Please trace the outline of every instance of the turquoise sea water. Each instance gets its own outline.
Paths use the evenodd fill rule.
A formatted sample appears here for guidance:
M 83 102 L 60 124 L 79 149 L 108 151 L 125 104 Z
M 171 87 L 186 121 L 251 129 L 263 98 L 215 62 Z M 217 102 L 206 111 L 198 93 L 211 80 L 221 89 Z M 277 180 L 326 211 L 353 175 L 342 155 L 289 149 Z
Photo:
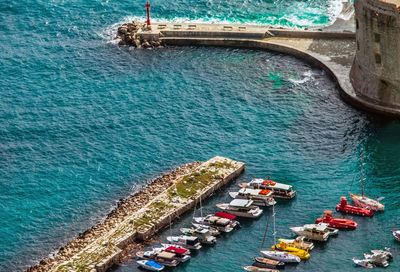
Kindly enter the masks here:
M 0 220 L 0 271 L 19 271 L 47 256 L 79 233 L 104 217 L 113 207 L 117 200 L 139 189 L 141 185 L 164 172 L 184 163 L 222 155 L 247 163 L 246 173 L 239 180 L 269 176 L 295 186 L 299 195 L 291 203 L 277 205 L 277 228 L 280 236 L 290 236 L 288 227 L 312 222 L 325 209 L 333 209 L 341 195 L 347 194 L 353 179 L 359 180 L 359 151 L 365 149 L 366 190 L 369 194 L 386 196 L 387 211 L 371 219 L 355 218 L 360 224 L 358 231 L 342 232 L 326 245 L 318 246 L 307 263 L 291 268 L 301 271 L 349 271 L 353 269 L 351 259 L 373 248 L 392 247 L 396 258 L 400 258 L 399 246 L 391 238 L 390 227 L 399 226 L 399 139 L 400 125 L 396 122 L 371 116 L 353 109 L 340 100 L 335 86 L 324 73 L 295 58 L 270 52 L 216 48 L 165 48 L 154 50 L 134 50 L 119 47 L 110 41 L 118 23 L 130 18 L 144 16 L 143 2 L 121 1 L 4 1 L 0 2 Z M 273 24 L 297 27 L 316 26 L 328 23 L 337 10 L 338 3 L 323 1 L 182 1 L 152 1 L 152 16 L 171 20 L 216 21 Z M 197 257 L 176 271 L 238 271 L 242 265 L 249 265 L 260 247 L 266 216 L 258 220 L 244 222 L 243 229 L 221 240 L 216 246 L 200 252 Z M 214 204 L 228 199 L 226 192 L 237 188 L 233 185 L 205 203 L 205 211 L 214 211 Z M 119 271 L 133 271 L 137 265 L 131 263 L 115 268 Z M 400 265 L 396 259 L 386 271 L 399 271 Z M 189 214 L 185 221 L 173 226 L 173 233 L 190 219 Z M 359 183 L 354 182 L 353 191 L 358 189 Z

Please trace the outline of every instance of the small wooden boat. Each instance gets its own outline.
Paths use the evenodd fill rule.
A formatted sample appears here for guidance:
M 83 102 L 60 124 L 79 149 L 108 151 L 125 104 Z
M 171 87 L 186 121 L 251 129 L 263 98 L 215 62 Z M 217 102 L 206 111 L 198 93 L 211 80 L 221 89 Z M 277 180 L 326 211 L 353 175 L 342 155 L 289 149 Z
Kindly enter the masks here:
M 208 244 L 208 245 L 217 243 L 216 242 L 216 237 L 211 235 L 209 230 L 208 230 L 204 228 L 199 229 L 193 228 L 181 228 L 180 230 L 183 234 L 196 237 L 199 239 L 200 243 L 204 244 Z
M 347 204 L 347 200 L 346 197 L 342 196 L 341 199 L 340 203 L 336 206 L 336 211 L 352 214 L 372 217 L 373 215 L 373 211 L 371 210 L 360 207 L 352 206 Z
M 324 216 L 320 218 L 316 219 L 315 224 L 322 223 L 320 222 L 329 224 L 330 227 L 344 229 L 356 229 L 358 225 L 355 221 L 349 219 L 339 218 L 332 217 L 332 211 L 324 211 Z
M 306 237 L 307 239 L 319 241 L 327 241 L 330 236 L 338 234 L 338 230 L 333 228 L 329 228 L 328 224 L 322 223 L 318 223 L 320 224 L 307 224 L 303 226 L 299 227 L 292 227 L 290 228 L 292 232 L 296 233 L 297 235 Z
M 268 268 L 275 269 L 273 268 L 282 269 L 285 267 L 285 263 L 280 261 L 275 260 L 262 257 L 257 257 L 253 259 L 258 263 L 262 264 L 264 268 Z M 259 267 L 260 266 L 254 263 L 253 262 L 253 266 L 255 266 Z
M 246 266 L 242 268 L 245 270 L 251 272 L 279 272 L 279 270 L 272 269 L 266 268 L 261 268 L 253 266 Z
M 271 259 L 280 261 L 286 263 L 298 263 L 302 260 L 299 257 L 286 252 L 285 252 L 284 252 L 263 250 L 259 252 L 265 257 Z
M 294 239 L 282 239 L 282 238 L 277 241 L 282 242 L 283 242 L 289 245 L 289 246 L 305 250 L 311 250 L 314 248 L 314 244 L 311 242 L 309 242 L 305 241 L 305 237 L 303 236 L 299 236 Z
M 400 230 L 393 230 L 392 233 L 393 237 L 398 241 L 400 242 Z
M 263 211 L 257 206 L 252 205 L 253 201 L 252 200 L 240 199 L 233 199 L 229 204 L 227 203 L 222 203 L 216 204 L 217 207 L 222 210 L 229 213 L 240 217 L 251 218 L 257 218 L 261 215 Z
M 245 188 L 241 188 L 239 191 L 235 192 L 229 192 L 229 194 L 232 198 L 237 199 L 242 199 L 253 200 L 253 204 L 259 206 L 263 206 L 267 207 L 276 204 L 276 201 L 273 199 L 271 190 L 259 189 Z
M 374 265 L 373 264 L 368 261 L 370 260 L 363 259 L 363 260 L 352 258 L 354 259 L 352 259 L 354 263 L 358 266 L 360 266 L 366 268 L 374 268 Z
M 199 238 L 193 236 L 181 235 L 179 236 L 167 236 L 166 239 L 171 243 L 183 246 L 183 247 L 194 250 L 198 250 L 202 247 L 200 243 Z
M 152 271 L 162 271 L 165 267 L 162 265 L 154 261 L 150 260 L 138 260 L 137 263 L 139 266 L 147 270 Z
M 276 182 L 268 179 L 266 180 L 257 178 L 252 180 L 248 183 L 243 183 L 239 184 L 240 187 L 245 188 L 262 189 L 271 190 L 272 192 L 272 196 L 275 198 L 280 198 L 289 200 L 295 197 L 296 195 L 296 191 L 292 189 L 292 186 L 287 184 L 279 183 Z
M 165 252 L 157 253 L 153 251 L 148 251 L 142 252 L 144 251 L 140 251 L 136 253 L 136 256 L 140 259 L 148 260 L 152 260 L 162 265 L 166 266 L 173 267 L 177 266 L 180 262 L 174 258 L 177 256 L 173 253 Z

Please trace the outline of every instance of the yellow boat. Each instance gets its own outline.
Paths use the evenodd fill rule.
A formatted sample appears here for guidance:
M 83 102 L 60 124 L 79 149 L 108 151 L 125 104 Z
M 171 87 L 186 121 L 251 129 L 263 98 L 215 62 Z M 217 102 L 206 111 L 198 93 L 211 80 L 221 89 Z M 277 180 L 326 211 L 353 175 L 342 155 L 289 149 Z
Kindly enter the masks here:
M 293 247 L 307 251 L 307 250 L 311 250 L 314 248 L 314 244 L 311 242 L 309 242 L 305 241 L 303 236 L 299 236 L 294 239 L 279 239 L 279 242 L 282 242 L 287 244 L 287 246 Z
M 289 246 L 285 243 L 284 242 L 280 242 L 279 244 L 274 245 L 271 247 L 271 251 L 277 251 L 286 252 L 299 257 L 301 259 L 309 259 L 310 257 L 308 250 L 304 250 Z

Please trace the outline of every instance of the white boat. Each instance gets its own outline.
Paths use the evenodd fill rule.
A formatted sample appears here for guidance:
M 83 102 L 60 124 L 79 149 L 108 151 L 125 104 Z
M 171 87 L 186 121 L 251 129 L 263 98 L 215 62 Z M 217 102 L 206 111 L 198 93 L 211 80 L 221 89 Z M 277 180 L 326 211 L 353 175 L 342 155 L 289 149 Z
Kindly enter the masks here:
M 271 190 L 256 189 L 248 188 L 241 188 L 239 191 L 235 192 L 229 192 L 229 194 L 232 198 L 237 199 L 246 199 L 253 200 L 253 204 L 259 206 L 265 206 L 267 207 L 276 204 L 276 201 L 273 199 Z
M 279 270 L 266 268 L 261 268 L 254 266 L 244 266 L 243 269 L 250 272 L 279 272 Z
M 257 206 L 252 205 L 253 201 L 252 200 L 240 199 L 234 199 L 228 204 L 229 203 L 224 203 L 216 204 L 217 207 L 225 212 L 241 217 L 250 218 L 257 218 L 261 215 L 263 211 Z
M 384 211 L 385 207 L 384 205 L 377 200 L 367 197 L 362 194 L 363 195 L 358 195 L 349 193 L 349 195 L 354 203 L 354 205 L 360 207 L 371 210 L 376 211 Z
M 271 190 L 272 192 L 272 196 L 275 198 L 279 198 L 286 199 L 290 200 L 296 196 L 296 191 L 294 190 L 293 189 L 291 185 L 284 184 L 282 183 L 278 183 L 274 181 L 268 179 L 266 180 L 258 178 L 254 178 L 256 179 L 252 179 L 249 183 L 243 183 L 239 184 L 240 187 L 245 188 L 262 189 Z
M 299 257 L 286 252 L 276 251 L 263 250 L 259 252 L 263 255 L 263 256 L 274 260 L 281 261 L 285 263 L 298 263 L 302 260 Z
M 216 228 L 219 231 L 227 233 L 232 231 L 234 229 L 235 223 L 231 220 L 226 218 L 222 218 L 217 216 L 212 215 L 208 215 L 205 217 L 194 217 L 193 220 L 198 224 L 209 226 Z
M 167 236 L 166 239 L 171 243 L 183 246 L 186 248 L 195 250 L 199 250 L 202 247 L 198 238 L 193 236 L 190 236 L 183 235 L 179 236 Z
M 205 229 L 209 231 L 211 236 L 217 236 L 221 234 L 221 232 L 217 230 L 217 229 L 210 226 L 208 226 L 200 224 L 193 223 L 191 224 L 195 227 L 193 228 L 200 229 Z
M 221 234 L 221 232 L 215 228 L 208 226 L 200 224 L 192 223 L 193 227 L 197 228 L 198 229 L 205 229 L 209 231 L 212 236 L 217 236 Z
M 140 259 L 148 260 L 152 260 L 162 265 L 166 266 L 173 267 L 177 266 L 180 262 L 175 258 L 177 254 L 166 252 L 157 253 L 153 250 L 151 251 L 140 251 L 136 253 L 136 256 Z
M 355 206 L 361 207 L 367 209 L 375 211 L 384 211 L 385 207 L 382 203 L 378 202 L 383 198 L 374 199 L 369 197 L 364 196 L 364 185 L 363 164 L 363 150 L 361 150 L 361 195 L 359 194 L 353 194 L 349 193 L 349 195 L 352 200 L 353 201 Z
M 333 228 L 330 228 L 328 224 L 324 223 L 321 223 L 317 224 L 307 224 L 303 226 L 299 227 L 292 227 L 290 228 L 292 232 L 296 233 L 297 235 L 306 237 L 307 239 L 319 241 L 327 241 L 330 236 L 338 234 L 338 230 Z
M 380 267 L 387 267 L 390 265 L 389 264 L 388 260 L 394 257 L 392 255 L 390 252 L 390 248 L 385 248 L 385 250 L 371 250 L 371 254 L 364 254 L 364 258 L 368 260 L 373 264 Z
M 162 271 L 165 267 L 162 265 L 154 261 L 150 260 L 138 260 L 137 263 L 139 266 L 147 270 L 152 271 Z
M 175 254 L 175 256 L 171 259 L 175 259 L 180 262 L 185 262 L 190 260 L 191 259 L 190 252 L 188 249 L 178 248 L 173 246 L 165 247 L 162 246 L 162 247 L 153 248 L 154 255 L 155 254 L 159 254 L 163 252 L 167 252 Z
M 215 244 L 216 242 L 216 237 L 211 235 L 209 230 L 208 230 L 204 228 L 196 229 L 198 228 L 181 228 L 180 230 L 183 234 L 191 236 L 197 237 L 201 243 L 206 244 Z
M 400 242 L 400 230 L 396 230 L 392 231 L 392 234 L 395 239 Z
M 362 267 L 367 268 L 374 268 L 374 265 L 373 264 L 368 261 L 370 260 L 363 259 L 363 260 L 352 258 L 354 259 L 352 259 L 355 264 Z
M 298 263 L 302 260 L 297 256 L 293 255 L 287 252 L 280 251 L 262 250 L 260 252 L 264 257 L 286 263 Z M 276 234 L 275 209 L 275 205 L 272 206 L 273 227 L 273 240 L 275 246 L 276 244 Z M 264 245 L 264 240 L 261 247 L 262 249 Z M 266 229 L 265 233 L 267 233 L 267 226 Z M 268 222 L 267 225 L 268 227 Z

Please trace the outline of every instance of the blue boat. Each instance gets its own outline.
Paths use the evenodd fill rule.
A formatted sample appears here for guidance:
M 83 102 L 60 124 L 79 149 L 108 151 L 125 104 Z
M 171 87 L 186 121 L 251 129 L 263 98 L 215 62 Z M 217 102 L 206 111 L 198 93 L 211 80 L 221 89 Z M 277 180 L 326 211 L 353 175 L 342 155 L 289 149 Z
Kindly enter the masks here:
M 138 260 L 137 263 L 139 266 L 147 270 L 154 271 L 162 271 L 165 267 L 162 265 L 154 261 L 150 260 Z

